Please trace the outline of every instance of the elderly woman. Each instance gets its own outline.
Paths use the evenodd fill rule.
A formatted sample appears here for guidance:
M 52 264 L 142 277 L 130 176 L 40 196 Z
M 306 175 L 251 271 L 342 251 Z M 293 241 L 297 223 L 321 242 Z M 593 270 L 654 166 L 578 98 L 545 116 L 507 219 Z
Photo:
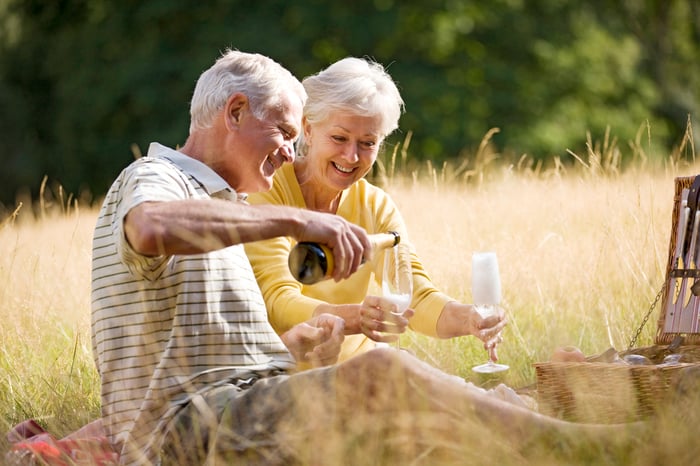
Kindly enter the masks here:
M 399 232 L 402 244 L 410 241 L 402 215 L 388 194 L 363 178 L 374 164 L 383 141 L 396 128 L 403 108 L 403 101 L 395 84 L 380 64 L 363 59 L 345 58 L 302 81 L 308 97 L 303 110 L 302 132 L 298 147 L 298 156 L 293 164 L 286 164 L 276 172 L 270 192 L 251 194 L 249 202 L 294 206 L 338 215 L 366 229 L 367 233 Z M 492 359 L 496 360 L 496 345 L 500 340 L 499 334 L 506 323 L 502 311 L 496 317 L 482 318 L 471 304 L 460 303 L 441 292 L 434 286 L 412 248 L 413 295 L 410 309 L 400 317 L 384 309 L 361 306 L 373 281 L 381 282 L 383 254 L 377 254 L 349 278 L 341 281 L 327 280 L 311 285 L 303 285 L 292 277 L 287 264 L 289 253 L 295 243 L 291 238 L 281 237 L 245 245 L 265 300 L 270 320 L 277 332 L 281 333 L 315 315 L 329 312 L 345 319 L 346 339 L 339 359 L 343 360 L 374 348 L 376 343 L 396 340 L 407 327 L 426 335 L 442 338 L 473 335 L 482 340 Z

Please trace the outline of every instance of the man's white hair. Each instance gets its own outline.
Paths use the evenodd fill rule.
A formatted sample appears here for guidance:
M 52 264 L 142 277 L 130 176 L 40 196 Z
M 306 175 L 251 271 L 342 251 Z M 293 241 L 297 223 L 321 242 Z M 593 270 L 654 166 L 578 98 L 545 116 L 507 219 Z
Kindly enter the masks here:
M 190 132 L 211 127 L 215 117 L 223 108 L 230 96 L 236 93 L 242 93 L 248 98 L 251 110 L 257 118 L 264 118 L 268 111 L 279 106 L 281 102 L 280 98 L 286 90 L 297 94 L 303 105 L 306 99 L 306 93 L 300 82 L 285 68 L 270 58 L 260 54 L 242 52 L 229 49 L 207 70 L 201 74 L 196 84 L 190 104 Z

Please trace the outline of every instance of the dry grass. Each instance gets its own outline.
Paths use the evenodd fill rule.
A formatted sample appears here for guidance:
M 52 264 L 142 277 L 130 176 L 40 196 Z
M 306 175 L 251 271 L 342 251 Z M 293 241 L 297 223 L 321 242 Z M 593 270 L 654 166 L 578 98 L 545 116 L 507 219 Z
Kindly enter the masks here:
M 414 182 L 391 186 L 390 191 L 403 211 L 413 241 L 434 281 L 455 298 L 470 301 L 471 252 L 478 250 L 494 250 L 498 254 L 503 285 L 504 299 L 510 322 L 500 356 L 517 368 L 506 376 L 516 387 L 532 378 L 531 362 L 546 360 L 557 346 L 577 345 L 587 354 L 603 351 L 611 346 L 624 350 L 663 282 L 671 223 L 673 176 L 666 173 L 631 173 L 615 178 L 569 176 L 544 179 L 530 179 L 504 169 L 492 180 L 475 187 L 454 184 L 431 189 Z M 440 343 L 417 337 L 414 344 L 432 355 L 443 346 L 445 355 L 453 355 L 456 360 L 447 363 L 464 376 L 470 376 L 467 366 L 484 354 L 478 343 L 467 338 Z M 640 344 L 650 344 L 654 332 L 653 323 L 643 330 Z
M 681 165 L 672 157 L 664 168 L 639 167 L 623 171 L 615 164 L 614 145 L 593 149 L 577 168 L 565 170 L 558 162 L 549 170 L 533 163 L 505 164 L 486 154 L 456 168 L 414 169 L 412 176 L 400 177 L 393 171 L 386 187 L 403 211 L 414 244 L 434 282 L 457 299 L 469 301 L 470 259 L 472 251 L 488 249 L 498 252 L 506 307 L 510 320 L 500 352 L 501 360 L 511 365 L 503 380 L 516 387 L 534 383 L 533 362 L 547 360 L 556 346 L 577 345 L 587 354 L 598 353 L 612 346 L 624 350 L 660 288 L 664 278 L 671 221 L 673 177 L 698 173 L 698 167 Z M 0 428 L 4 433 L 15 423 L 30 417 L 40 419 L 54 434 L 64 435 L 99 415 L 99 384 L 92 360 L 90 340 L 90 245 L 96 210 L 65 209 L 53 216 L 48 208 L 38 221 L 20 211 L 0 224 L 0 360 L 3 376 L 0 380 Z M 486 359 L 484 349 L 471 337 L 442 341 L 409 334 L 403 340 L 417 355 L 448 371 L 481 384 L 494 381 L 474 379 L 469 367 Z M 677 457 L 646 443 L 638 451 L 604 450 L 585 448 L 566 450 L 582 464 L 653 464 Z M 462 426 L 459 435 L 483 438 L 478 452 L 459 445 L 447 445 L 465 459 L 482 463 L 525 464 L 522 457 L 504 444 L 494 445 L 482 434 Z M 536 464 L 562 464 L 546 445 L 534 446 Z M 655 317 L 644 328 L 637 346 L 653 344 Z M 427 453 L 446 446 L 437 439 L 422 439 Z M 683 438 L 671 436 L 660 444 L 672 448 L 684 448 Z M 368 458 L 355 448 L 352 459 Z M 374 464 L 394 464 L 389 457 Z M 415 464 L 440 464 L 421 459 Z
M 3 376 L 0 380 L 0 429 L 4 433 L 15 423 L 30 417 L 36 418 L 60 435 L 76 428 L 99 414 L 99 385 L 92 357 L 90 338 L 90 272 L 91 240 L 95 217 L 94 212 L 75 212 L 68 215 L 50 216 L 41 220 L 24 219 L 20 213 L 18 220 L 5 221 L 0 228 L 0 299 L 0 365 Z

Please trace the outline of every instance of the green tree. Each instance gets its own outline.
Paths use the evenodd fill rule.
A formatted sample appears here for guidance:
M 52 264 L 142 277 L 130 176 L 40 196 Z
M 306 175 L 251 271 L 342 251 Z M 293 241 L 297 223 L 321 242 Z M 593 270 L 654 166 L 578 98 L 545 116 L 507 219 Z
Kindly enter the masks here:
M 158 0 L 113 2 L 106 0 L 0 0 L 0 151 L 4 168 L 0 171 L 0 203 L 13 204 L 16 191 L 29 186 L 35 195 L 44 174 L 71 193 L 88 192 L 98 197 L 135 153 L 145 152 L 151 140 L 175 146 L 184 142 L 188 128 L 188 102 L 196 77 L 211 64 L 217 53 L 227 47 L 260 52 L 276 59 L 302 78 L 347 55 L 372 57 L 386 66 L 398 83 L 408 109 L 389 145 L 400 141 L 409 130 L 413 135 L 409 156 L 417 160 L 443 161 L 468 156 L 491 127 L 502 129 L 493 140 L 504 156 L 526 154 L 537 159 L 566 155 L 566 150 L 583 151 L 587 131 L 599 140 L 607 129 L 623 143 L 633 138 L 640 126 L 649 123 L 653 141 L 666 149 L 680 140 L 688 118 L 698 114 L 700 7 L 692 0 L 633 0 L 578 2 L 555 0 L 411 0 L 357 0 L 353 2 L 218 0 L 208 2 Z

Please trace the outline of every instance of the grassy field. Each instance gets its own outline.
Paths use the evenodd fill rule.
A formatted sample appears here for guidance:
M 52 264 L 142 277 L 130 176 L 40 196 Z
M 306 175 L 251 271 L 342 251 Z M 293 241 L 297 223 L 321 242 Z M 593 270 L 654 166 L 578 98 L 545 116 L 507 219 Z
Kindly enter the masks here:
M 698 173 L 699 167 L 670 165 L 665 168 L 596 171 L 592 165 L 569 169 L 532 170 L 492 163 L 485 170 L 450 179 L 447 169 L 404 178 L 394 177 L 386 187 L 401 208 L 409 228 L 411 239 L 433 280 L 456 299 L 469 301 L 471 252 L 479 250 L 495 250 L 499 257 L 505 308 L 510 318 L 499 353 L 501 360 L 512 367 L 500 380 L 519 388 L 536 382 L 532 363 L 548 360 L 555 347 L 574 344 L 590 355 L 613 347 L 624 350 L 663 284 L 670 236 L 674 177 Z M 45 207 L 38 218 L 29 215 L 30 207 L 22 208 L 15 219 L 8 218 L 0 225 L 0 371 L 0 431 L 4 434 L 12 425 L 30 417 L 39 420 L 53 433 L 61 437 L 99 415 L 99 383 L 91 355 L 90 330 L 90 245 L 96 210 L 87 208 L 60 209 Z M 420 357 L 449 372 L 484 385 L 494 381 L 475 379 L 469 367 L 485 360 L 487 354 L 473 337 L 439 341 L 410 333 L 401 342 Z M 656 442 L 640 444 L 639 451 L 616 451 L 580 450 L 580 464 L 664 464 L 668 458 L 681 465 L 689 453 L 682 437 L 657 435 Z M 502 444 L 495 448 L 484 439 L 483 451 L 462 452 L 465 463 L 470 458 L 482 464 L 523 464 L 523 458 Z M 652 345 L 659 308 L 641 332 L 636 346 Z M 561 464 L 543 448 L 532 464 Z M 3 434 L 0 453 L 7 447 Z M 484 435 L 465 431 L 465 436 Z
M 575 344 L 588 355 L 611 348 L 625 349 L 662 284 L 666 266 L 673 194 L 673 176 L 667 173 L 631 173 L 617 177 L 589 177 L 577 175 L 535 179 L 511 173 L 505 169 L 502 173 L 476 187 L 409 184 L 391 189 L 406 218 L 411 236 L 433 280 L 456 299 L 470 301 L 470 272 L 472 251 L 495 250 L 499 258 L 505 307 L 510 321 L 500 353 L 501 359 L 514 367 L 505 377 L 511 385 L 519 386 L 533 380 L 532 362 L 547 360 L 556 347 Z M 437 342 L 415 336 L 411 343 L 435 357 L 435 363 L 466 377 L 472 377 L 468 366 L 485 357 L 480 345 L 471 338 Z M 655 321 L 644 327 L 639 344 L 651 344 L 655 329 Z
M 6 224 L 0 230 L 0 273 L 3 286 L 0 290 L 0 362 L 3 378 L 0 382 L 0 429 L 6 432 L 11 425 L 28 417 L 36 417 L 58 432 L 64 433 L 99 415 L 99 383 L 92 358 L 90 335 L 90 267 L 92 230 L 94 226 L 95 212 L 89 211 Z

